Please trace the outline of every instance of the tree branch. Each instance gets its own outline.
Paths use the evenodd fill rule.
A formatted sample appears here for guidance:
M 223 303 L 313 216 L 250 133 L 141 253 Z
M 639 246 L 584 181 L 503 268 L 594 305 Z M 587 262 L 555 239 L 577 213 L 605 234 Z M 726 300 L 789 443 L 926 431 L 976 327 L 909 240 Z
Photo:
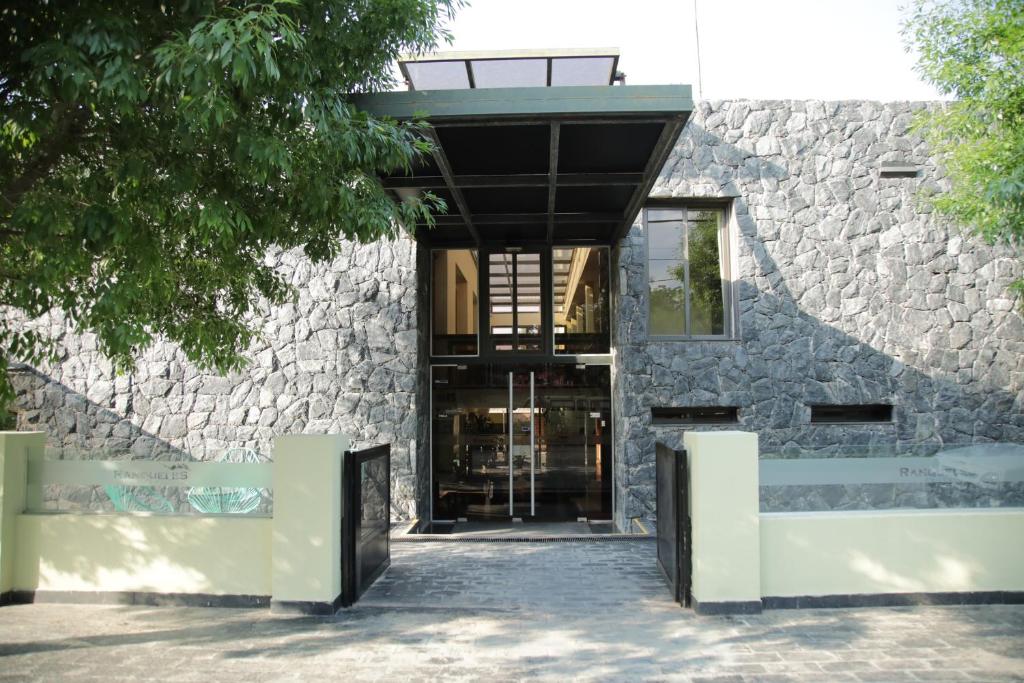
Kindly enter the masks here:
M 23 195 L 32 189 L 38 181 L 47 176 L 60 159 L 69 144 L 81 131 L 88 118 L 88 111 L 82 108 L 70 109 L 66 104 L 57 104 L 54 110 L 55 125 L 40 145 L 38 153 L 27 163 L 23 172 L 4 187 L 0 196 L 12 211 L 16 209 Z

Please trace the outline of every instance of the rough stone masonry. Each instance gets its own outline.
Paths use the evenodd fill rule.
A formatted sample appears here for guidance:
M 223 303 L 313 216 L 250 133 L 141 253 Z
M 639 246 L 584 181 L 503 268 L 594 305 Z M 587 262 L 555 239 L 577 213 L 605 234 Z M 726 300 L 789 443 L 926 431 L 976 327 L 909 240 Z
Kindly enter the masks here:
M 762 455 L 835 454 L 893 454 L 898 446 L 930 444 L 1023 440 L 1024 326 L 1006 287 L 1021 274 L 1021 265 L 1008 250 L 991 248 L 930 212 L 924 196 L 945 187 L 946 179 L 911 126 L 914 113 L 930 104 L 904 102 L 728 101 L 700 103 L 657 181 L 653 198 L 721 198 L 729 200 L 733 250 L 739 255 L 736 278 L 738 330 L 734 340 L 710 342 L 654 342 L 647 336 L 646 240 L 640 219 L 620 246 L 615 277 L 626 276 L 625 295 L 619 297 L 614 318 L 617 480 L 619 521 L 654 515 L 654 441 L 681 447 L 681 430 L 651 426 L 651 406 L 739 405 L 739 428 L 759 432 Z M 874 425 L 810 425 L 810 404 L 894 404 L 894 422 Z M 917 177 L 880 178 L 881 163 L 896 161 L 919 167 Z M 865 503 L 870 507 L 895 503 L 891 487 Z M 769 509 L 792 509 L 793 499 Z
M 920 103 L 785 101 L 700 102 L 654 187 L 653 197 L 727 199 L 737 261 L 737 332 L 733 340 L 711 342 L 656 342 L 647 338 L 646 240 L 640 218 L 618 249 L 613 275 L 616 506 L 618 523 L 654 514 L 654 443 L 679 444 L 681 430 L 651 426 L 651 406 L 739 405 L 739 428 L 759 431 L 765 455 L 839 451 L 842 444 L 858 444 L 881 453 L 899 443 L 1024 440 L 1021 400 L 1024 381 L 1024 327 L 1006 287 L 1022 270 L 1008 251 L 986 246 L 931 213 L 921 195 L 944 187 L 944 176 L 909 126 Z M 51 449 L 68 457 L 156 457 L 212 459 L 229 446 L 249 446 L 268 454 L 275 434 L 344 430 L 359 446 L 391 442 L 394 512 L 405 517 L 422 513 L 429 446 L 418 300 L 424 303 L 427 271 L 417 272 L 417 247 L 410 238 L 370 245 L 348 244 L 336 262 L 316 269 L 294 252 L 271 257 L 299 291 L 298 302 L 266 311 L 248 369 L 225 378 L 197 371 L 172 344 L 162 343 L 147 351 L 133 374 L 116 377 L 90 337 L 72 334 L 59 313 L 37 322 L 61 339 L 61 362 L 16 373 L 19 429 L 46 429 Z M 893 402 L 896 416 L 893 424 L 850 426 L 809 425 L 809 404 Z M 919 166 L 917 178 L 882 178 L 878 167 L 887 160 Z M 102 493 L 66 504 L 104 506 Z

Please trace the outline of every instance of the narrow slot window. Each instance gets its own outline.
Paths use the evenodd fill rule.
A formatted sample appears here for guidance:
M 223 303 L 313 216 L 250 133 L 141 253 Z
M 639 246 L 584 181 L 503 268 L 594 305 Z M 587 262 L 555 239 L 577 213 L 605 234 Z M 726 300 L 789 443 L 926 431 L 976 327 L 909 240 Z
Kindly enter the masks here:
M 652 407 L 651 411 L 652 417 L 652 424 L 675 425 L 718 424 L 727 424 L 738 423 L 738 407 L 732 406 L 692 406 L 690 407 Z
M 893 418 L 893 406 L 888 404 L 858 404 L 854 405 L 811 405 L 811 423 L 891 423 Z
M 919 169 L 916 165 L 904 162 L 883 162 L 880 167 L 880 176 L 884 178 L 910 178 L 917 177 L 919 173 Z

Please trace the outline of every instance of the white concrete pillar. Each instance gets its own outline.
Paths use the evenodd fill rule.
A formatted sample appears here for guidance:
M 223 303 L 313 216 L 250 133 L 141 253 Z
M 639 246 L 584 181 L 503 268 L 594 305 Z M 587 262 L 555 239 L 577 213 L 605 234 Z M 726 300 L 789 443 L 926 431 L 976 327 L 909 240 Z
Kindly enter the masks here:
M 731 431 L 701 432 L 690 431 L 683 436 L 688 458 L 689 480 L 689 500 L 692 535 L 692 603 L 696 612 L 705 614 L 752 613 L 761 611 L 758 463 L 758 441 L 756 433 Z
M 27 481 L 29 458 L 42 458 L 45 450 L 46 434 L 42 432 L 0 432 L 0 605 L 10 600 L 10 592 L 13 588 L 16 547 L 16 517 L 25 511 L 29 495 Z
M 344 453 L 349 447 L 349 440 L 345 435 L 286 435 L 275 438 L 273 454 L 274 468 L 274 509 L 272 551 L 272 610 L 296 612 L 307 614 L 333 614 L 340 605 L 342 588 L 341 573 L 342 462 Z

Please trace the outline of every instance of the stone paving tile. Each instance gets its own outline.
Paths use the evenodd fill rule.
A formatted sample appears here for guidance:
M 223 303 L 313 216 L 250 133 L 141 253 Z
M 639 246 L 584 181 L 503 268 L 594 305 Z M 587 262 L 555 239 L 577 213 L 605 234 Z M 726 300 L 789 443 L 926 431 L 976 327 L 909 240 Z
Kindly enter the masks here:
M 1024 681 L 1024 606 L 925 607 L 834 610 L 782 610 L 740 617 L 700 617 L 672 603 L 654 564 L 653 542 L 589 543 L 395 543 L 392 566 L 356 607 L 331 618 L 297 618 L 255 610 L 39 605 L 0 608 L 0 681 L 243 681 L 247 683 L 342 679 L 349 681 L 465 681 L 574 680 L 763 682 Z

